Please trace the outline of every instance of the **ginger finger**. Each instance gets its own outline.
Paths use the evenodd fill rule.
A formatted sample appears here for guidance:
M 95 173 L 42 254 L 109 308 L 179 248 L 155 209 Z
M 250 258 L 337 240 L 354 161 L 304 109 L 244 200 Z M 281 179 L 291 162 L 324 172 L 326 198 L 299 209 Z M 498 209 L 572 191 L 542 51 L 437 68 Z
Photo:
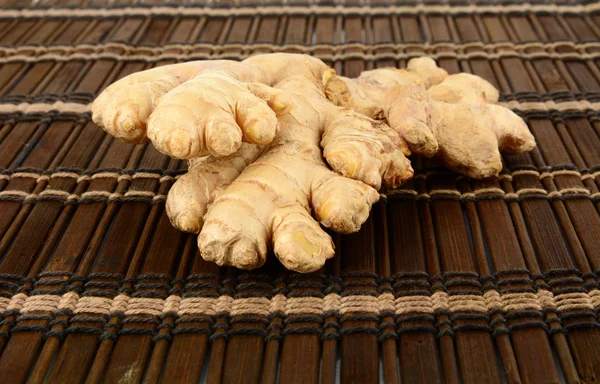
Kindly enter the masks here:
M 357 79 L 349 79 L 329 74 L 323 77 L 326 96 L 336 104 L 347 107 L 373 118 L 385 120 L 406 142 L 411 152 L 428 157 L 437 156 L 451 169 L 475 178 L 481 178 L 495 175 L 502 169 L 500 150 L 508 154 L 522 153 L 535 147 L 535 140 L 522 120 L 509 110 L 488 104 L 497 102 L 499 93 L 490 83 L 479 77 L 463 73 L 449 76 L 430 59 L 420 58 L 409 61 L 406 71 L 386 68 L 363 72 Z M 460 104 L 469 105 L 464 109 Z
M 253 269 L 262 266 L 266 260 L 268 243 L 270 235 L 263 215 L 256 215 L 257 211 L 251 208 L 249 201 L 237 198 L 243 195 L 234 181 L 215 201 L 209 209 L 206 215 L 204 225 L 198 238 L 198 245 L 201 255 L 205 260 L 213 262 L 221 266 L 234 266 L 241 269 Z M 246 194 L 250 197 L 258 194 L 256 189 L 246 188 Z
M 188 172 L 180 177 L 171 188 L 168 194 L 166 202 L 166 211 L 172 224 L 177 228 L 186 232 L 199 233 L 203 224 L 203 218 L 209 205 L 217 195 L 239 175 L 247 165 L 254 161 L 265 149 L 252 144 L 242 143 L 240 149 L 234 154 L 227 157 L 209 157 L 205 159 L 196 159 L 190 162 Z
M 317 261 L 322 265 L 329 254 L 330 240 L 315 231 L 311 221 L 308 197 L 310 184 L 315 166 L 324 167 L 317 147 L 305 143 L 289 142 L 282 145 L 271 147 L 253 163 L 245 169 L 240 176 L 223 191 L 209 209 L 205 217 L 205 223 L 198 240 L 202 256 L 221 265 L 232 265 L 243 269 L 259 267 L 265 262 L 267 245 L 271 243 L 276 228 L 295 228 L 296 236 L 292 238 L 304 242 L 302 246 L 292 244 L 284 247 L 286 260 L 298 270 L 304 270 Z M 294 206 L 294 220 L 282 222 L 282 212 L 287 212 Z M 286 241 L 290 239 L 279 230 L 278 238 Z M 298 205 L 305 211 L 304 219 L 300 219 Z M 306 254 L 308 248 L 313 250 Z M 311 247 L 305 248 L 310 243 Z
M 179 79 L 169 76 L 157 78 L 149 82 L 127 86 L 120 88 L 121 84 L 116 83 L 107 88 L 92 104 L 92 118 L 95 123 L 104 128 L 107 133 L 119 139 L 132 143 L 141 143 L 146 141 L 146 129 L 148 118 L 163 95 L 180 84 Z M 151 98 L 146 95 L 153 95 Z
M 274 252 L 282 264 L 288 269 L 304 273 L 313 272 L 323 267 L 326 261 L 334 256 L 334 245 L 331 238 L 310 215 L 306 208 L 297 203 L 279 208 L 274 212 L 273 221 L 273 244 Z
M 493 132 L 478 118 L 482 112 L 479 105 L 467 105 L 439 103 L 434 102 L 432 112 L 432 121 L 430 126 L 439 144 L 439 150 L 435 157 L 440 159 L 445 166 L 454 171 L 468 176 L 475 179 L 487 178 L 498 174 L 502 169 L 502 162 L 497 139 Z M 493 123 L 494 118 L 490 118 L 486 123 Z
M 468 73 L 460 73 L 446 77 L 442 82 L 427 89 L 427 91 L 433 100 L 456 104 L 497 103 L 499 98 L 499 92 L 494 86 L 482 78 Z
M 275 136 L 278 123 L 277 116 L 274 110 L 270 109 L 266 102 L 249 93 L 248 95 L 239 99 L 236 108 L 236 119 L 244 134 L 244 138 L 249 142 L 260 145 L 266 145 L 272 142 Z
M 535 147 L 535 140 L 523 120 L 510 110 L 492 104 L 498 101 L 499 93 L 491 84 L 480 77 L 465 73 L 448 76 L 443 82 L 428 89 L 427 92 L 433 100 L 461 104 L 482 104 L 477 118 L 481 120 L 477 125 L 489 127 L 496 134 L 500 151 L 509 154 L 517 154 L 529 151 Z
M 293 103 L 289 95 L 285 91 L 270 87 L 260 83 L 248 83 L 247 85 L 249 90 L 257 97 L 265 101 L 272 110 L 276 113 L 277 117 L 283 116 L 291 110 Z
M 359 181 L 346 178 L 330 171 L 326 170 L 321 172 L 321 175 L 316 176 L 311 187 L 311 201 L 317 220 L 326 227 L 330 228 L 339 233 L 350 233 L 357 232 L 361 226 L 368 218 L 372 205 L 378 201 L 380 196 L 376 190 L 369 186 Z
M 414 146 L 414 141 L 405 133 L 412 131 L 414 124 L 414 116 L 419 116 L 422 127 L 426 127 L 438 144 L 438 150 L 435 154 L 448 168 L 473 178 L 479 179 L 497 175 L 502 169 L 500 150 L 513 154 L 531 150 L 535 145 L 535 140 L 527 128 L 526 124 L 513 112 L 500 106 L 488 104 L 450 104 L 433 100 L 422 86 L 414 85 L 405 85 L 392 88 L 386 98 L 386 109 L 391 126 L 399 130 L 415 153 L 430 156 L 431 152 L 425 151 L 422 147 Z
M 432 102 L 429 96 L 422 87 L 414 85 L 392 87 L 386 94 L 384 101 L 384 114 L 391 128 L 395 130 L 406 142 L 411 152 L 428 157 L 434 156 L 439 149 L 439 145 L 434 133 L 431 128 L 431 118 Z
M 405 157 L 410 153 L 406 144 L 397 133 L 385 125 L 347 110 L 340 110 L 333 113 L 332 121 L 326 124 L 325 131 L 321 141 L 324 156 L 329 164 L 334 170 L 347 177 L 359 180 L 377 189 L 381 188 L 382 178 L 386 187 L 395 188 L 412 177 L 413 173 L 409 160 Z
M 529 130 L 526 123 L 517 115 L 512 111 L 501 106 L 490 104 L 478 105 L 477 121 L 476 126 L 487 126 L 495 135 L 497 139 L 500 151 L 510 155 L 514 155 L 524 153 L 532 150 L 536 145 L 535 138 Z
M 420 84 L 427 88 L 443 81 L 447 76 L 447 72 L 443 69 L 439 68 L 431 58 L 422 57 L 410 60 L 406 69 L 386 68 L 364 71 L 355 79 L 350 79 L 342 76 L 332 75 L 331 71 L 322 79 L 326 95 L 334 104 L 348 108 L 354 111 L 372 118 L 381 120 L 385 118 L 383 107 L 386 94 L 389 89 L 399 85 Z
M 204 71 L 225 68 L 236 76 L 240 81 L 251 82 L 265 82 L 264 72 L 256 71 L 251 67 L 237 62 L 222 60 L 214 61 L 198 61 L 162 66 L 131 74 L 108 86 L 94 101 L 91 108 L 93 121 L 113 136 L 127 142 L 138 143 L 146 141 L 146 131 L 148 119 L 164 95 L 168 92 L 196 76 Z
M 417 77 L 417 81 L 412 81 L 409 83 L 418 83 L 427 89 L 436 84 L 438 84 L 446 79 L 448 75 L 444 69 L 438 67 L 435 61 L 428 57 L 418 57 L 410 60 L 407 64 L 407 71 Z
M 148 137 L 160 151 L 173 157 L 187 159 L 208 154 L 215 156 L 226 156 L 236 151 L 241 144 L 243 136 L 248 142 L 263 145 L 270 143 L 276 134 L 277 117 L 264 101 L 253 95 L 244 84 L 240 82 L 231 74 L 225 71 L 210 71 L 202 71 L 202 73 L 166 94 L 151 115 L 148 124 Z

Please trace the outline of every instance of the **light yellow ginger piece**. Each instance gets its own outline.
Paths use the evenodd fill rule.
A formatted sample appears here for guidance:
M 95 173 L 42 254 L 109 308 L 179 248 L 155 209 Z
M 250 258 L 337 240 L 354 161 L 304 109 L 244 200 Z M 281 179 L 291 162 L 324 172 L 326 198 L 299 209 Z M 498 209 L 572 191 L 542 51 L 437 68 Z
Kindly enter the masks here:
M 344 176 L 360 180 L 379 190 L 383 182 L 388 188 L 395 188 L 412 177 L 414 172 L 407 157 L 410 153 L 404 140 L 393 130 L 385 124 L 374 120 L 358 116 L 355 112 L 347 111 L 338 115 L 335 120 L 327 125 L 321 142 L 324 156 L 331 167 Z
M 512 154 L 522 153 L 531 150 L 535 145 L 535 140 L 522 119 L 510 110 L 494 104 L 452 104 L 433 100 L 425 89 L 418 85 L 405 85 L 392 88 L 386 96 L 385 102 L 391 127 L 397 130 L 404 138 L 412 151 L 431 157 L 435 155 L 450 169 L 473 178 L 479 179 L 496 175 L 502 170 L 501 151 Z
M 433 109 L 433 101 L 421 86 L 408 84 L 394 87 L 387 91 L 383 104 L 385 108 L 385 116 L 391 127 L 406 141 L 407 145 L 411 152 L 428 157 L 432 157 L 437 153 L 439 146 L 436 136 L 431 126 L 431 112 Z
M 199 62 L 189 62 L 176 65 L 166 65 L 131 74 L 108 86 L 94 101 L 92 105 L 92 117 L 93 121 L 113 136 L 128 142 L 139 143 L 147 140 L 146 131 L 148 119 L 164 95 L 173 89 L 206 70 L 217 70 L 224 67 L 228 61 L 201 61 Z M 227 65 L 228 70 L 233 70 L 241 74 L 246 69 L 238 63 Z M 256 73 L 254 80 L 259 81 L 260 73 Z M 252 77 L 252 73 L 245 71 L 247 77 Z
M 199 233 L 203 223 L 203 219 L 208 206 L 219 193 L 239 176 L 245 167 L 258 158 L 265 148 L 247 143 L 242 143 L 238 151 L 227 157 L 211 157 L 193 159 L 189 161 L 188 172 L 177 179 L 169 191 L 166 202 L 166 211 L 173 225 L 182 231 L 194 233 Z
M 297 141 L 291 141 L 284 144 L 273 146 L 256 161 L 244 170 L 240 176 L 218 196 L 206 214 L 204 226 L 198 239 L 199 247 L 204 258 L 220 265 L 232 265 L 246 269 L 258 268 L 266 261 L 267 244 L 272 238 L 273 249 L 278 258 L 287 268 L 301 272 L 314 271 L 322 267 L 325 261 L 334 255 L 333 243 L 310 213 L 313 208 L 317 218 L 338 232 L 355 232 L 367 218 L 372 204 L 379 199 L 379 194 L 372 188 L 358 181 L 345 178 L 328 169 L 323 162 L 318 147 Z
M 383 109 L 384 101 L 387 90 L 397 85 L 410 84 L 421 84 L 427 88 L 443 81 L 447 76 L 447 72 L 443 69 L 438 67 L 433 59 L 426 57 L 411 59 L 407 65 L 407 69 L 399 69 L 391 67 L 372 70 L 362 72 L 358 78 L 352 79 L 335 75 L 334 71 L 327 72 L 323 78 L 327 97 L 337 105 L 346 107 L 366 116 L 380 120 L 385 119 L 385 113 Z
M 333 243 L 321 225 L 341 233 L 356 232 L 368 217 L 372 205 L 380 198 L 376 190 L 382 186 L 393 188 L 413 176 L 413 171 L 406 157 L 411 152 L 440 157 L 451 168 L 474 177 L 484 177 L 498 172 L 501 166 L 498 148 L 513 154 L 527 150 L 535 143 L 522 120 L 505 108 L 483 103 L 497 100 L 497 93 L 489 83 L 472 76 L 449 75 L 429 58 L 412 59 L 405 70 L 381 69 L 365 72 L 356 81 L 340 77 L 320 60 L 305 55 L 270 54 L 250 57 L 242 62 L 223 61 L 200 61 L 165 66 L 127 76 L 107 88 L 92 105 L 93 120 L 112 135 L 128 142 L 139 143 L 149 139 L 156 148 L 172 157 L 188 159 L 189 172 L 177 180 L 168 195 L 166 208 L 173 225 L 184 231 L 199 233 L 198 244 L 203 257 L 219 264 L 251 269 L 261 266 L 271 249 L 287 268 L 301 272 L 316 271 L 334 254 Z M 454 101 L 457 105 L 436 101 L 432 98 Z M 387 119 L 391 127 L 377 120 Z
M 94 121 L 115 136 L 130 142 L 139 142 L 148 137 L 159 150 L 174 157 L 189 159 L 189 172 L 178 179 L 171 189 L 166 202 L 167 213 L 173 225 L 184 231 L 199 233 L 198 244 L 202 257 L 222 265 L 251 269 L 261 266 L 271 249 L 287 268 L 301 272 L 316 271 L 334 254 L 333 243 L 321 225 L 342 233 L 356 232 L 368 217 L 371 207 L 380 197 L 376 190 L 383 184 L 391 188 L 412 175 L 407 147 L 395 131 L 382 123 L 335 105 L 328 100 L 321 80 L 329 70 L 320 60 L 305 55 L 270 54 L 254 56 L 240 63 L 223 61 L 176 64 L 129 76 L 108 87 L 93 105 Z
M 406 143 L 411 153 L 431 157 L 437 156 L 448 167 L 458 172 L 476 178 L 483 178 L 498 174 L 502 167 L 500 151 L 510 154 L 517 154 L 531 150 L 536 143 L 523 120 L 509 110 L 490 104 L 498 101 L 499 94 L 492 84 L 477 76 L 464 73 L 448 76 L 444 70 L 437 67 L 434 61 L 428 58 L 410 59 L 406 70 L 384 68 L 364 72 L 356 79 L 349 79 L 327 72 L 323 78 L 327 97 L 337 105 L 341 105 L 375 119 L 386 120 L 390 127 L 397 132 Z
M 348 178 L 342 177 L 334 173 L 323 172 L 322 176 L 314 179 L 312 185 L 312 204 L 317 218 L 324 226 L 345 234 L 357 232 L 362 224 L 366 221 L 369 215 L 371 206 L 379 200 L 379 194 L 373 189 L 364 184 Z
M 409 60 L 407 64 L 407 71 L 414 76 L 414 81 L 405 81 L 404 84 L 409 83 L 413 84 L 416 83 L 421 85 L 427 89 L 428 88 L 443 81 L 448 76 L 447 71 L 442 68 L 439 68 L 434 60 L 428 57 L 420 57 Z
M 498 90 L 489 82 L 478 76 L 467 73 L 460 73 L 446 77 L 442 82 L 427 89 L 429 95 L 435 100 L 455 104 L 468 104 L 487 103 L 494 104 L 498 102 L 499 96 Z
M 291 108 L 291 102 L 285 94 L 257 81 L 264 81 L 261 70 L 253 71 L 249 67 L 233 62 L 217 61 L 213 62 L 194 62 L 160 67 L 127 76 L 108 87 L 92 104 L 93 120 L 110 134 L 126 141 L 138 143 L 149 139 L 158 150 L 174 158 L 188 159 L 204 155 L 227 156 L 237 151 L 242 141 L 262 145 L 269 144 L 275 136 L 277 128 L 277 116 L 284 114 Z

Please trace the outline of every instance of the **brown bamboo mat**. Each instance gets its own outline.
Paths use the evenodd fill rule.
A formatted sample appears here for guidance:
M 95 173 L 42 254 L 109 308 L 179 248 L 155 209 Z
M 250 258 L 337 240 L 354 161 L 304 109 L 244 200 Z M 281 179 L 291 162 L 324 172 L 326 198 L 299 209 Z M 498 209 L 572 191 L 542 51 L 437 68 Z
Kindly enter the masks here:
M 5 0 L 0 14 L 0 383 L 136 383 L 140 382 L 309 383 L 441 382 L 456 383 L 594 383 L 600 381 L 600 69 L 600 6 L 595 2 L 389 2 L 382 0 L 302 4 L 301 0 L 202 4 L 198 7 L 157 1 L 133 4 L 90 0 L 24 2 Z M 169 159 L 149 146 L 129 146 L 114 140 L 90 122 L 89 103 L 109 83 L 132 72 L 185 60 L 222 58 L 241 59 L 255 53 L 303 52 L 322 58 L 348 77 L 379 66 L 403 66 L 410 57 L 432 55 L 449 73 L 470 72 L 482 76 L 501 90 L 501 101 L 525 117 L 540 147 L 528 154 L 505 158 L 506 167 L 501 177 L 483 181 L 466 180 L 420 159 L 412 159 L 418 173 L 413 181 L 374 207 L 372 217 L 358 234 L 335 237 L 337 254 L 320 273 L 301 275 L 287 272 L 275 261 L 250 273 L 206 263 L 198 256 L 195 237 L 173 230 L 164 211 L 165 193 L 186 165 Z

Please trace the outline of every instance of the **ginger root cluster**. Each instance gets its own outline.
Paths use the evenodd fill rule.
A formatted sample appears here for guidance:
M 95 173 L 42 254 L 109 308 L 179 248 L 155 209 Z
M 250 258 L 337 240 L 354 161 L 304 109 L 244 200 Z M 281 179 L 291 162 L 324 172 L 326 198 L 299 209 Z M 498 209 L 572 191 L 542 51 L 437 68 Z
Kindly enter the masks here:
M 316 271 L 334 254 L 334 245 L 322 226 L 340 233 L 356 232 L 367 219 L 372 205 L 379 200 L 379 188 L 395 188 L 414 176 L 408 155 L 415 154 L 437 158 L 448 168 L 473 178 L 496 176 L 502 168 L 500 151 L 510 154 L 527 152 L 536 144 L 524 121 L 510 110 L 494 104 L 498 99 L 498 91 L 482 78 L 464 73 L 450 76 L 427 57 L 410 60 L 406 69 L 387 68 L 365 71 L 356 80 L 342 77 L 318 59 L 306 55 L 286 54 L 266 54 L 251 57 L 243 61 L 197 61 L 159 67 L 130 75 L 107 87 L 92 105 L 93 120 L 111 135 L 130 143 L 150 141 L 160 151 L 174 158 L 188 159 L 188 172 L 177 180 L 168 194 L 166 210 L 173 225 L 182 231 L 198 233 L 198 244 L 203 258 L 218 264 L 252 270 L 263 265 L 269 252 L 273 251 L 286 268 L 300 272 Z

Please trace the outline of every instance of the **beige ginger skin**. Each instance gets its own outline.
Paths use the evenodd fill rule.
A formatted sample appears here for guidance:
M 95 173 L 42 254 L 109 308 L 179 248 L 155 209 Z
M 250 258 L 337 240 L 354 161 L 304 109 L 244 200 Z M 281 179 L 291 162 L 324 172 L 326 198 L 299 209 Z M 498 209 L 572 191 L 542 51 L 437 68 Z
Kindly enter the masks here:
M 389 69 L 370 71 L 356 81 L 339 77 L 320 60 L 305 55 L 285 54 L 255 55 L 241 62 L 225 61 L 203 61 L 169 65 L 129 75 L 109 86 L 92 104 L 93 120 L 110 134 L 129 143 L 141 143 L 150 140 L 158 150 L 172 157 L 188 160 L 188 171 L 175 182 L 168 195 L 166 209 L 172 224 L 181 230 L 198 234 L 198 244 L 203 258 L 218 264 L 252 270 L 263 265 L 269 251 L 273 251 L 286 268 L 301 272 L 316 271 L 334 254 L 333 242 L 322 226 L 341 233 L 357 232 L 367 219 L 372 205 L 378 200 L 380 187 L 395 188 L 414 175 L 407 156 L 413 151 L 429 155 L 440 153 L 449 167 L 469 175 L 498 174 L 495 162 L 490 171 L 485 167 L 494 161 L 499 148 L 514 153 L 526 150 L 530 144 L 521 144 L 522 137 L 534 143 L 533 138 L 522 121 L 505 108 L 484 103 L 497 101 L 497 92 L 477 77 L 467 78 L 479 92 L 457 92 L 462 81 L 454 80 L 427 58 L 409 61 L 408 70 Z M 420 150 L 420 146 L 435 145 L 437 150 Z M 485 157 L 479 152 L 488 152 L 483 164 L 472 162 Z M 482 136 L 466 143 L 465 136 Z
M 529 151 L 535 147 L 535 140 L 522 119 L 510 110 L 494 104 L 498 101 L 499 93 L 491 84 L 480 77 L 465 73 L 448 76 L 446 71 L 438 67 L 432 59 L 423 57 L 410 60 L 406 69 L 387 68 L 365 71 L 356 79 L 350 79 L 329 73 L 324 79 L 327 97 L 335 103 L 375 119 L 385 120 L 406 142 L 412 153 L 429 157 L 437 157 L 448 168 L 473 178 L 480 179 L 496 175 L 502 170 L 501 151 L 511 155 Z

